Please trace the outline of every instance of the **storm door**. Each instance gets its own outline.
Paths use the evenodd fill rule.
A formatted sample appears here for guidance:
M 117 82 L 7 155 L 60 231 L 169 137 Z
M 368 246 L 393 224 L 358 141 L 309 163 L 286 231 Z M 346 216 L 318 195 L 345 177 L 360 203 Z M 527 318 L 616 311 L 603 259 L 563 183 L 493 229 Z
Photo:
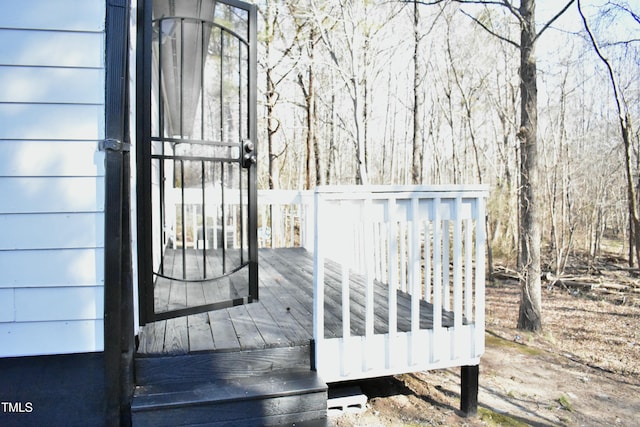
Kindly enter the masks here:
M 141 0 L 138 40 L 138 97 L 137 120 L 138 192 L 138 256 L 141 323 L 204 312 L 250 302 L 258 298 L 257 257 L 257 223 L 255 155 L 256 121 L 256 6 L 233 0 Z

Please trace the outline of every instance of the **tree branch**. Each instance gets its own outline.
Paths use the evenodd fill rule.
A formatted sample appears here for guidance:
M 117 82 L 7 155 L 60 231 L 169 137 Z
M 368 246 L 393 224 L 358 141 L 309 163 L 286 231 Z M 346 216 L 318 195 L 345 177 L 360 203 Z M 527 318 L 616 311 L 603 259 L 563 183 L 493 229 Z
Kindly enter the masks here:
M 609 2 L 609 4 L 611 4 L 616 7 L 626 12 L 639 24 L 640 24 L 640 16 L 629 8 L 624 5 L 620 4 L 616 2 Z
M 481 27 L 490 34 L 495 37 L 519 49 L 520 45 L 517 43 L 506 37 L 500 35 L 495 32 L 489 28 L 483 23 L 481 22 L 476 18 L 461 9 L 460 12 L 469 18 Z
M 608 71 L 613 88 L 618 112 L 621 122 L 625 120 L 623 110 L 621 95 L 613 69 L 608 59 L 604 56 L 582 10 L 581 1 L 577 0 L 577 4 L 578 10 L 584 25 L 584 27 L 589 37 L 595 52 L 605 65 Z
M 534 43 L 552 24 L 554 22 L 562 15 L 566 12 L 566 10 L 576 1 L 574 0 L 569 0 L 567 4 L 550 20 L 544 25 L 542 29 L 538 32 L 534 38 Z
M 451 1 L 462 4 L 492 5 L 496 5 L 500 6 L 505 7 L 520 21 L 522 20 L 519 11 L 511 4 L 509 0 L 449 0 Z M 434 5 L 442 3 L 448 0 L 433 0 L 429 1 L 425 0 L 402 0 L 403 2 L 408 3 L 414 3 L 424 5 Z
M 635 43 L 639 43 L 640 39 L 637 38 L 621 41 L 612 42 L 603 44 L 604 47 L 623 46 L 627 46 Z
M 516 18 L 521 24 L 522 18 L 518 10 L 511 4 L 509 0 L 449 0 L 456 3 L 463 4 L 490 5 L 495 5 L 507 8 Z M 470 14 L 461 9 L 459 11 L 484 29 L 486 31 L 493 36 L 519 49 L 520 48 L 519 44 L 508 38 L 498 34 Z M 444 2 L 447 0 L 434 0 L 430 1 L 422 0 L 401 0 L 406 3 L 412 3 L 424 5 L 436 5 Z

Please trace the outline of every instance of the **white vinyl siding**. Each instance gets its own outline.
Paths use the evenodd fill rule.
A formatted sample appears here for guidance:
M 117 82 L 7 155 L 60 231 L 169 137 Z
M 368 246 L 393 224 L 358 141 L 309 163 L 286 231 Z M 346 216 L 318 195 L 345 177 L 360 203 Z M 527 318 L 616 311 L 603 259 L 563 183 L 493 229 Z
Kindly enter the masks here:
M 98 149 L 100 140 L 104 139 L 105 47 L 105 0 L 24 0 L 6 4 L 0 17 L 0 195 L 0 272 L 0 357 L 103 351 L 104 275 L 104 156 Z
M 44 321 L 92 320 L 102 317 L 104 294 L 102 287 L 77 287 L 73 288 L 63 288 L 33 289 L 27 288 L 15 290 L 15 320 L 19 322 Z
M 0 28 L 18 28 L 50 30 L 101 32 L 104 28 L 104 22 L 105 4 L 103 0 L 98 1 L 94 0 L 20 0 L 20 7 L 4 7 L 0 19 Z
M 40 104 L 20 103 L 18 104 L 0 104 L 0 122 L 4 123 L 0 131 L 0 139 L 39 140 L 37 139 L 52 140 L 98 140 L 104 133 L 104 105 Z M 101 81 L 104 87 L 104 80 Z
M 103 285 L 104 275 L 104 248 L 95 249 L 71 249 L 0 251 L 0 271 L 2 271 L 2 279 L 0 283 L 0 288 L 34 288 L 55 287 L 90 286 Z M 0 349 L 3 344 L 0 339 Z
M 17 66 L 5 66 L 0 69 L 0 102 L 27 103 L 51 99 L 58 103 L 102 104 L 104 97 L 104 88 L 96 85 L 96 81 L 104 80 L 104 70 L 89 68 L 80 69 L 72 68 L 54 68 L 36 67 L 28 68 Z
M 15 304 L 14 295 L 14 289 L 0 289 L 0 323 L 5 322 L 13 322 L 15 319 L 15 315 L 14 302 Z
M 7 214 L 24 213 L 41 213 L 50 212 L 54 213 L 75 212 L 104 212 L 104 177 L 97 177 L 12 177 L 0 178 L 0 194 L 12 194 L 10 198 L 0 198 L 0 213 Z M 95 155 L 103 157 L 99 152 Z M 0 139 L 0 144 L 4 143 Z
M 38 176 L 59 178 L 88 177 L 104 176 L 104 164 L 102 156 L 98 154 L 98 142 L 76 141 L 30 141 L 26 145 L 25 141 L 15 140 L 3 140 L 0 146 L 0 159 L 12 159 L 8 161 L 0 161 L 0 176 L 7 177 L 34 177 Z M 78 185 L 79 181 L 74 181 L 74 185 Z
M 0 250 L 60 249 L 93 248 L 104 246 L 104 215 L 100 213 L 73 213 L 19 214 L 0 215 L 0 229 L 4 230 L 0 245 Z
M 4 356 L 17 356 L 78 353 L 97 351 L 101 351 L 104 337 L 102 320 L 87 320 L 83 321 L 28 322 L 0 323 L 0 335 L 2 339 L 1 347 L 14 350 Z M 89 343 L 94 343 L 93 348 Z
M 84 67 L 99 68 L 103 66 L 104 58 L 104 34 L 98 33 L 66 32 L 56 31 L 11 30 L 1 29 L 0 34 L 0 51 L 3 65 L 38 66 L 63 67 Z M 22 3 L 18 3 L 21 8 Z

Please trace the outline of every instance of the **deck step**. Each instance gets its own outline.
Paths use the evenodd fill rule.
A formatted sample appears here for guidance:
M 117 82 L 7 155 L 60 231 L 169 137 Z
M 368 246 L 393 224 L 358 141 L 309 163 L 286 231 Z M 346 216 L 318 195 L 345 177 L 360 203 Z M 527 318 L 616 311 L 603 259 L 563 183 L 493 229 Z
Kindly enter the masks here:
M 215 426 L 240 425 L 244 426 L 306 425 L 326 425 L 327 386 L 314 372 L 307 369 L 303 371 L 297 370 L 272 372 L 258 376 L 250 375 L 212 381 L 189 382 L 175 382 L 138 386 L 135 391 L 132 406 L 132 426 L 187 426 L 200 425 Z
M 251 376 L 259 377 L 263 375 L 281 371 L 309 370 L 310 364 L 310 345 L 299 345 L 301 346 L 284 347 L 228 352 L 220 351 L 190 354 L 141 357 L 136 357 L 135 363 L 136 385 L 156 385 L 160 384 L 194 382 L 223 380 Z

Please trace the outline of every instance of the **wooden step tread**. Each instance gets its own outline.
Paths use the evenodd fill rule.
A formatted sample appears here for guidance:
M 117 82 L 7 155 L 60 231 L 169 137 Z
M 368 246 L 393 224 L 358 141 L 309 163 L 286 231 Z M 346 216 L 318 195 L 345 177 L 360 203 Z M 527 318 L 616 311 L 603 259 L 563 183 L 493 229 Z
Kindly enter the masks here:
M 136 384 L 143 386 L 174 383 L 207 382 L 237 378 L 252 377 L 257 378 L 277 372 L 300 371 L 309 371 L 311 354 L 310 344 L 296 346 L 232 352 L 207 352 L 195 354 L 173 356 L 137 357 L 135 361 Z
M 252 376 L 198 383 L 173 383 L 143 386 L 136 387 L 132 405 L 132 411 L 145 411 L 160 408 L 180 407 L 210 403 L 221 403 L 262 399 L 326 392 L 328 386 L 319 379 L 316 373 L 312 371 L 291 371 L 274 373 L 258 377 Z

